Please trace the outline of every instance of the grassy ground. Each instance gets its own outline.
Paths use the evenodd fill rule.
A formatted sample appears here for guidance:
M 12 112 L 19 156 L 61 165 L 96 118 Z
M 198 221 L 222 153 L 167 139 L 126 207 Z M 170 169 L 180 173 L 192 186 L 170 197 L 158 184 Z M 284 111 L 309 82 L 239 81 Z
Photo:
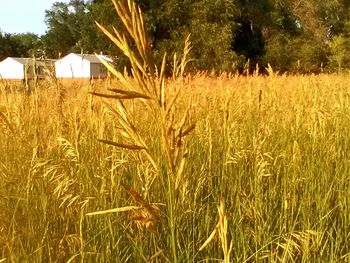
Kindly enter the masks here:
M 175 109 L 180 116 L 190 104 L 189 116 L 197 125 L 184 141 L 186 163 L 173 188 L 168 187 L 164 172 L 156 171 L 142 152 L 110 146 L 96 141 L 102 139 L 123 142 L 120 126 L 113 110 L 116 106 L 112 100 L 106 105 L 104 99 L 90 95 L 88 91 L 99 91 L 118 85 L 111 82 L 78 83 L 61 86 L 41 82 L 31 94 L 0 83 L 0 262 L 63 262 L 215 262 L 222 260 L 237 262 L 349 262 L 350 258 L 350 113 L 350 78 L 344 75 L 246 77 L 226 76 L 215 77 L 198 75 L 184 80 L 170 81 L 169 88 L 182 87 Z M 159 135 L 159 125 L 143 103 L 127 102 L 125 106 L 129 112 L 133 122 L 156 158 L 157 163 L 162 163 L 161 139 Z M 216 233 L 206 246 L 201 248 L 215 228 Z M 126 211 L 116 210 L 107 214 L 106 210 L 122 207 Z M 156 214 L 151 218 L 150 210 Z M 93 212 L 106 211 L 100 214 Z

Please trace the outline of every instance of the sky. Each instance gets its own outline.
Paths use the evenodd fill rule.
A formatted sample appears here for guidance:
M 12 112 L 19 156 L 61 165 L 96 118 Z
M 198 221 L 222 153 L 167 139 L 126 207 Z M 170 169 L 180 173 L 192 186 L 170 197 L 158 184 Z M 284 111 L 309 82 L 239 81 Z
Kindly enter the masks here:
M 50 9 L 53 3 L 59 1 L 57 0 L 0 0 L 0 30 L 4 33 L 24 33 L 29 32 L 34 33 L 40 35 L 45 34 L 46 29 L 46 25 L 44 21 L 45 17 L 45 10 Z M 61 2 L 67 2 L 67 0 L 59 0 Z

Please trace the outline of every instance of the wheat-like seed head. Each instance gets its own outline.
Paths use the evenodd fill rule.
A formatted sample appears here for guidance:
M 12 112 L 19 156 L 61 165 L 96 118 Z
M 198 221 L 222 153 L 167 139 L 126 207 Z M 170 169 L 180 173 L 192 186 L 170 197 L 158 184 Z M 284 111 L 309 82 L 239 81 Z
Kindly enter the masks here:
M 115 114 L 119 123 L 122 128 L 122 134 L 131 140 L 127 143 L 115 142 L 108 140 L 99 140 L 102 142 L 115 146 L 132 150 L 142 151 L 151 163 L 155 170 L 159 171 L 159 166 L 155 157 L 153 156 L 152 151 L 140 134 L 137 127 L 132 123 L 129 110 L 124 105 L 123 100 L 137 100 L 143 102 L 156 118 L 155 121 L 159 123 L 162 128 L 161 140 L 163 145 L 163 149 L 166 154 L 169 169 L 175 180 L 176 174 L 181 174 L 183 169 L 183 162 L 180 149 L 182 145 L 183 138 L 187 135 L 194 129 L 195 125 L 190 123 L 189 118 L 189 109 L 180 117 L 178 122 L 174 121 L 177 117 L 174 110 L 179 91 L 172 96 L 166 86 L 165 76 L 166 54 L 164 55 L 160 72 L 154 67 L 152 53 L 147 43 L 149 42 L 145 30 L 141 11 L 132 0 L 119 1 L 113 0 L 113 3 L 117 12 L 123 23 L 127 33 L 133 41 L 136 48 L 132 50 L 126 36 L 114 28 L 112 33 L 97 22 L 98 27 L 120 48 L 129 59 L 131 64 L 132 79 L 118 71 L 107 61 L 100 58 L 102 62 L 108 69 L 121 83 L 124 89 L 108 89 L 114 94 L 105 94 L 96 92 L 92 92 L 92 94 L 103 98 L 116 100 L 116 108 L 108 106 Z M 184 71 L 186 66 L 190 60 L 188 56 L 191 49 L 190 35 L 185 39 L 185 45 L 182 60 L 178 62 L 175 55 L 173 77 L 176 78 L 184 75 Z
M 224 255 L 224 263 L 230 263 L 230 256 L 233 248 L 233 244 L 232 240 L 229 244 L 228 235 L 228 221 L 225 212 L 225 206 L 224 201 L 221 200 L 219 205 L 218 207 L 219 219 L 217 224 L 211 234 L 199 249 L 199 251 L 202 251 L 210 242 L 214 240 L 215 236 L 218 236 Z
M 122 85 L 124 89 L 109 89 L 113 94 L 92 93 L 96 95 L 108 99 L 116 100 L 114 107 L 109 104 L 110 111 L 114 112 L 119 125 L 122 130 L 121 134 L 128 142 L 115 142 L 103 139 L 99 141 L 117 147 L 139 152 L 144 155 L 157 173 L 162 184 L 167 186 L 166 190 L 170 224 L 170 239 L 173 255 L 173 262 L 177 262 L 176 236 L 174 211 L 177 201 L 175 192 L 180 189 L 179 184 L 185 185 L 184 175 L 186 155 L 183 146 L 184 137 L 188 135 L 196 126 L 190 122 L 189 108 L 183 115 L 177 114 L 176 103 L 180 89 L 174 95 L 169 90 L 165 76 L 167 59 L 165 53 L 159 72 L 155 66 L 145 29 L 141 11 L 132 0 L 112 0 L 118 14 L 123 23 L 128 35 L 133 40 L 133 45 L 129 44 L 128 37 L 114 28 L 112 33 L 97 22 L 97 25 L 129 59 L 131 66 L 131 72 L 132 78 L 115 70 L 110 63 L 101 59 L 102 62 L 107 68 L 118 80 Z M 154 134 L 161 143 L 161 147 L 151 147 L 147 141 L 141 134 L 138 127 L 132 120 L 132 113 L 125 105 L 126 100 L 136 101 L 145 104 L 149 113 L 159 128 Z M 159 219 L 159 211 L 151 205 L 134 189 L 122 183 L 124 189 L 143 209 L 134 211 L 134 222 L 149 229 L 154 229 L 155 224 Z M 189 62 L 188 55 L 191 49 L 191 44 L 188 36 L 185 42 L 184 54 L 180 63 L 174 55 L 173 78 L 182 77 L 186 66 Z M 135 49 L 130 48 L 135 45 Z

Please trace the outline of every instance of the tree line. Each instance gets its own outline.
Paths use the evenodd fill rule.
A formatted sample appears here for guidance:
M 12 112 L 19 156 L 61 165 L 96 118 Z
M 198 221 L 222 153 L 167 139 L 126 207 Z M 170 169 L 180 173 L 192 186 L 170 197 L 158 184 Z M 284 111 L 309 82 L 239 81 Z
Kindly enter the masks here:
M 247 68 L 264 67 L 269 63 L 274 69 L 283 72 L 314 72 L 343 70 L 350 67 L 350 1 L 344 0 L 227 0 L 136 0 L 144 14 L 146 29 L 151 41 L 150 45 L 156 58 L 160 60 L 163 54 L 181 53 L 185 37 L 190 33 L 193 47 L 191 55 L 193 59 L 192 68 L 202 70 L 229 71 L 243 70 Z M 0 59 L 12 56 L 58 58 L 71 52 L 84 53 L 103 52 L 116 58 L 116 62 L 120 67 L 127 63 L 123 56 L 111 42 L 95 25 L 95 20 L 108 27 L 122 30 L 121 23 L 116 14 L 111 0 L 71 0 L 67 3 L 55 2 L 45 15 L 47 30 L 41 37 L 31 33 L 21 34 L 0 33 Z

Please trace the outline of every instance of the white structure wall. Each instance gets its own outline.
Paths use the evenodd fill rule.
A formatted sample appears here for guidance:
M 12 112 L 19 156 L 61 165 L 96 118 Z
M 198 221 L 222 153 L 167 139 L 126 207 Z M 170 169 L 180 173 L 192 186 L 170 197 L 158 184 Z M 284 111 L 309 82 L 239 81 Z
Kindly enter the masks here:
M 0 62 L 0 79 L 18 79 L 20 80 L 25 78 L 25 76 L 24 65 L 12 58 L 6 58 L 6 59 Z
M 49 72 L 52 72 L 54 60 L 38 60 L 31 58 L 23 58 L 9 57 L 4 60 L 0 62 L 0 79 L 16 80 L 33 79 L 35 78 L 42 79 L 48 76 Z
M 55 62 L 56 77 L 59 78 L 100 78 L 106 77 L 107 73 L 103 65 L 95 55 L 83 55 L 71 53 L 63 58 Z

